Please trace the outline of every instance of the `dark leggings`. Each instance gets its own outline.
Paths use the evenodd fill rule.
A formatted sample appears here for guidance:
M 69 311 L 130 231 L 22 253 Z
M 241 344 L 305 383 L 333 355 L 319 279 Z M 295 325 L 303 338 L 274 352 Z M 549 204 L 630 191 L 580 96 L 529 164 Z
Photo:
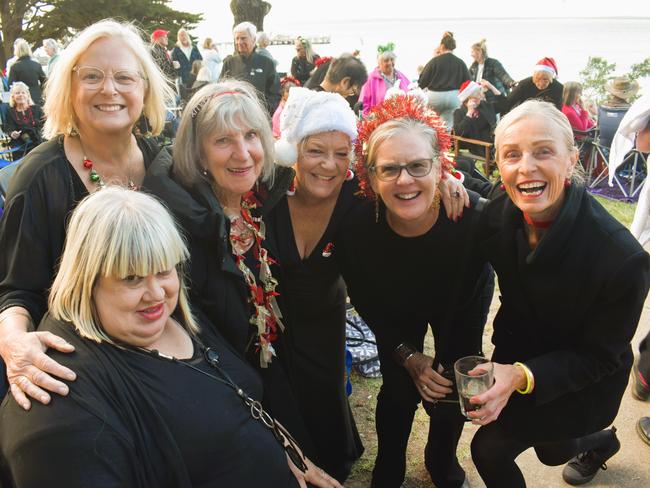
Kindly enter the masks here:
M 640 354 L 638 364 L 639 371 L 642 376 L 647 383 L 650 383 L 650 331 L 648 334 L 642 341 L 639 348 Z
M 612 434 L 608 431 L 601 431 L 580 438 L 560 441 L 534 444 L 523 442 L 512 437 L 497 421 L 480 428 L 475 435 L 471 444 L 472 459 L 487 488 L 500 487 L 516 488 L 527 487 L 522 473 L 515 462 L 517 456 L 527 449 L 533 447 L 539 460 L 545 465 L 554 466 L 564 464 L 579 453 L 598 447 L 603 443 L 607 436 Z

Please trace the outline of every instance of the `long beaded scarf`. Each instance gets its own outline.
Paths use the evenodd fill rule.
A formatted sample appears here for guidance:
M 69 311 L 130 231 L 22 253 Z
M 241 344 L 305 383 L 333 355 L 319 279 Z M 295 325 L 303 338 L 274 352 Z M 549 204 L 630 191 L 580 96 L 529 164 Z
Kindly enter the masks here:
M 260 357 L 260 367 L 267 368 L 275 354 L 273 344 L 278 338 L 278 328 L 283 332 L 284 326 L 281 320 L 282 316 L 275 297 L 279 295 L 275 290 L 278 282 L 272 275 L 270 266 L 276 262 L 269 256 L 267 251 L 262 245 L 265 235 L 265 225 L 261 218 L 252 216 L 251 211 L 260 205 L 258 200 L 254 196 L 251 191 L 242 198 L 241 211 L 241 222 L 249 232 L 243 234 L 237 230 L 241 226 L 231 222 L 230 237 L 231 246 L 237 266 L 244 276 L 245 280 L 250 292 L 250 302 L 253 307 L 253 311 L 250 322 L 257 329 L 257 344 Z M 251 250 L 254 258 L 259 264 L 259 276 L 262 284 L 258 284 L 254 274 L 245 263 L 246 242 L 253 238 Z

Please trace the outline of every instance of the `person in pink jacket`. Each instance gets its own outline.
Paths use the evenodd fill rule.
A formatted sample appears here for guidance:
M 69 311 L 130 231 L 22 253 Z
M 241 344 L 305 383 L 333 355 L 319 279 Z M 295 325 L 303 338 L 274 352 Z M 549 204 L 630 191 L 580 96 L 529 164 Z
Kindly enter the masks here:
M 378 66 L 369 75 L 368 79 L 362 88 L 359 98 L 363 105 L 363 113 L 364 118 L 372 108 L 384 101 L 385 95 L 387 90 L 395 86 L 406 92 L 410 83 L 409 79 L 402 73 L 395 69 L 395 64 L 396 56 L 393 51 L 394 47 L 394 43 L 390 43 L 385 46 L 378 46 Z
M 581 97 L 582 93 L 582 87 L 580 83 L 576 82 L 568 82 L 564 84 L 562 111 L 567 117 L 573 130 L 586 131 L 592 128 L 597 124 L 592 120 L 588 111 L 585 107 Z

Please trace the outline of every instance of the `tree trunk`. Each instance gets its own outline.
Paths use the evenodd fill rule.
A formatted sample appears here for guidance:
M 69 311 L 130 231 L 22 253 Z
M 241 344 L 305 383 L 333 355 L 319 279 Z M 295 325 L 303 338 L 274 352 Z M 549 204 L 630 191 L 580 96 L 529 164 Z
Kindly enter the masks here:
M 262 0 L 231 0 L 230 7 L 234 17 L 234 23 L 233 27 L 242 22 L 247 21 L 253 23 L 256 27 L 258 31 L 263 31 L 264 17 L 271 11 L 271 4 Z
M 32 0 L 0 0 L 0 23 L 2 31 L 2 40 L 0 40 L 0 69 L 4 69 L 7 59 L 13 56 L 13 43 L 23 33 L 23 21 L 27 12 L 31 6 L 33 2 Z

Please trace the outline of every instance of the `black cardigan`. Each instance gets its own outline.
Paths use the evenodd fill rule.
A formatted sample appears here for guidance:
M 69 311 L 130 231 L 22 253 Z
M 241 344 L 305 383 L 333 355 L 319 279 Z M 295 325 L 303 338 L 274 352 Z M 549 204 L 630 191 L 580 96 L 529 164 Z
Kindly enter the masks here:
M 425 66 L 419 78 L 418 83 L 421 88 L 427 88 L 432 91 L 442 91 L 459 90 L 463 82 L 470 79 L 470 75 L 466 65 L 462 60 L 450 52 L 446 52 L 431 59 Z
M 492 201 L 484 213 L 484 224 L 478 242 L 479 248 L 492 264 L 499 277 L 501 307 L 494 321 L 494 361 L 502 363 L 525 362 L 534 374 L 536 387 L 531 395 L 514 394 L 498 419 L 517 437 L 533 442 L 550 441 L 577 437 L 603 429 L 615 419 L 626 386 L 633 358 L 630 342 L 635 332 L 650 283 L 650 258 L 628 231 L 580 186 L 572 186 L 567 191 L 564 207 L 535 250 L 531 252 L 524 232 L 522 214 L 505 194 Z
M 533 82 L 532 77 L 530 77 L 522 80 L 514 87 L 503 106 L 499 111 L 503 114 L 507 113 L 515 107 L 527 100 L 532 99 L 538 99 L 553 103 L 561 112 L 562 106 L 563 85 L 556 79 L 544 90 L 539 90 Z

